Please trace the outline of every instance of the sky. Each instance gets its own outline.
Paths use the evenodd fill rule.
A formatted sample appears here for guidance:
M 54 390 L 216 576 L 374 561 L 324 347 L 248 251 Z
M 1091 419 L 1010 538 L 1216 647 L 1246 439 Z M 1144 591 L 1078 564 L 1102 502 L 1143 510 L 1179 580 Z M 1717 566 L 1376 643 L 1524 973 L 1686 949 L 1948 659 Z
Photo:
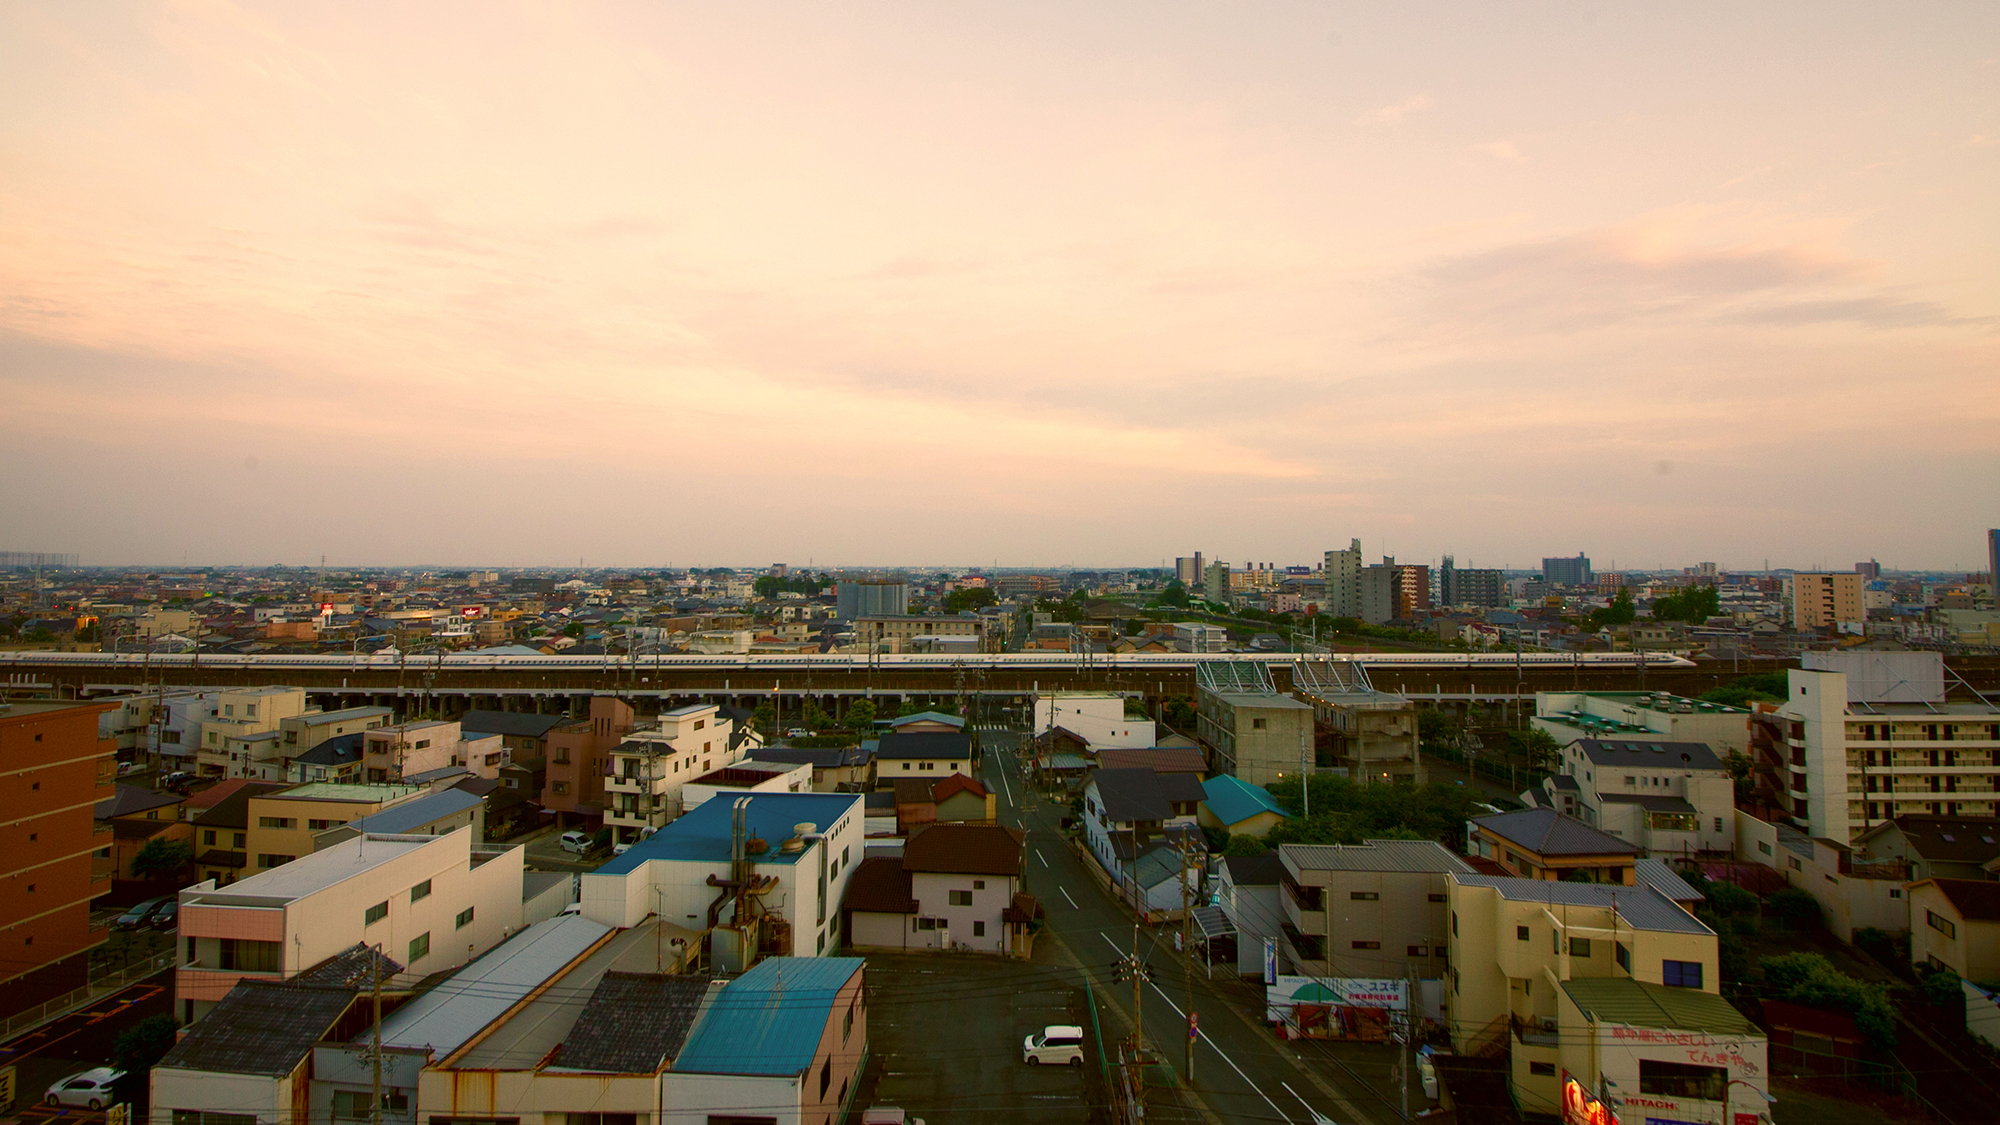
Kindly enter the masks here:
M 1983 528 L 2000 526 L 2000 13 L 1993 3 L 1071 3 L 944 4 L 70 3 L 0 5 L 0 549 L 79 552 L 86 564 L 880 565 L 1143 566 L 1182 556 L 1295 565 L 1359 537 L 1368 555 L 1518 568 L 1583 549 L 1601 569 L 1692 565 L 1984 569 Z

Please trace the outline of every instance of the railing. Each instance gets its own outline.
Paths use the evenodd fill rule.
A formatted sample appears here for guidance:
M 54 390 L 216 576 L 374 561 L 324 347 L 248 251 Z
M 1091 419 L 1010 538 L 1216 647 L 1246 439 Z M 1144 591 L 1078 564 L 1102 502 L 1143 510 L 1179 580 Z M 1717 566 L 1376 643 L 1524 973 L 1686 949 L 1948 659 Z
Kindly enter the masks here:
M 58 1018 L 103 996 L 173 966 L 177 953 L 170 947 L 141 962 L 132 963 L 90 978 L 86 986 L 62 995 L 0 1021 L 0 1040 L 4 1040 Z

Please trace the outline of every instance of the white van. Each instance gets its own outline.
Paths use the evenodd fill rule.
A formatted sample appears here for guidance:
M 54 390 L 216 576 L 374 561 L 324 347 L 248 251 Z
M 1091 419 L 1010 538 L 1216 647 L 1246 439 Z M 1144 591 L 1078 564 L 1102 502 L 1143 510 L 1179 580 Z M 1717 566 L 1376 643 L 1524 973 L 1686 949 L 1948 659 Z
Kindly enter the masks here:
M 1079 1067 L 1083 1065 L 1082 1041 L 1083 1033 L 1079 1025 L 1049 1025 L 1039 1034 L 1030 1034 L 1024 1039 L 1023 1060 L 1030 1065 L 1051 1064 L 1065 1064 Z
M 563 833 L 560 839 L 560 845 L 563 850 L 578 854 L 582 854 L 588 851 L 591 843 L 591 834 L 583 831 L 574 830 Z

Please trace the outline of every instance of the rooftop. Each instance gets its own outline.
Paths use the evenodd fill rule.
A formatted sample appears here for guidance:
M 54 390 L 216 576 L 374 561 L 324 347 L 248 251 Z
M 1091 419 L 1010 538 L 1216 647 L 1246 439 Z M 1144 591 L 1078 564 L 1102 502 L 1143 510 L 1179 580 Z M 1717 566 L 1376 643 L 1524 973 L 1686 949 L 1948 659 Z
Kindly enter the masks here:
M 724 987 L 701 976 L 616 972 L 605 973 L 551 1064 L 554 1069 L 631 1074 L 653 1074 L 677 1055 L 710 996 Z
M 947 874 L 981 874 L 1018 877 L 1023 871 L 1023 837 L 1019 829 L 1004 826 L 951 823 L 933 823 L 911 835 L 905 844 L 903 866 L 906 871 Z
M 1577 819 L 1548 808 L 1531 808 L 1523 810 L 1475 818 L 1472 823 L 1538 856 L 1615 855 L 1638 854 L 1635 846 Z
M 1678 903 L 1690 903 L 1702 901 L 1704 896 L 1660 859 L 1648 858 L 1638 860 L 1635 864 L 1635 874 L 1641 883 L 1659 891 L 1668 898 Z
M 1981 879 L 1932 878 L 1913 886 L 1931 885 L 1948 900 L 1964 920 L 1989 922 L 2000 921 L 2000 882 Z
M 1635 929 L 1710 935 L 1711 930 L 1669 898 L 1652 887 L 1550 881 L 1497 876 L 1452 874 L 1452 880 L 1462 886 L 1492 888 L 1508 901 L 1612 909 Z
M 529 926 L 384 1019 L 382 1036 L 385 1047 L 428 1047 L 439 1057 L 451 1053 L 552 977 L 563 970 L 612 930 L 578 915 L 562 915 Z
M 279 793 L 263 795 L 272 799 L 361 802 L 387 804 L 423 794 L 428 790 L 422 785 L 377 784 L 325 781 L 317 781 L 294 786 Z
M 839 991 L 863 971 L 864 963 L 860 958 L 779 957 L 766 959 L 730 983 L 698 1022 L 673 1067 L 679 1072 L 779 1076 L 798 1076 L 812 1066 Z
M 1869 830 L 1856 841 L 1864 849 L 1893 830 L 1900 831 L 1908 851 L 1923 859 L 1934 862 L 1982 863 L 2000 854 L 2000 818 L 1961 818 L 1917 815 L 1904 815 Z
M 1471 874 L 1473 869 L 1461 858 L 1434 841 L 1374 839 L 1359 845 L 1284 845 L 1278 850 L 1286 867 L 1302 871 L 1327 870 L 1374 872 L 1446 873 Z
M 1574 978 L 1563 983 L 1564 990 L 1583 1013 L 1603 1023 L 1664 1031 L 1696 1032 L 1724 1038 L 1763 1038 L 1762 1032 L 1722 996 L 1691 988 L 1670 987 L 1622 978 Z
M 358 994 L 348 988 L 243 980 L 230 990 L 207 1017 L 190 1026 L 157 1066 L 164 1068 L 214 1073 L 288 1076 L 319 1039 L 330 1031 Z
M 447 789 L 418 799 L 406 801 L 350 822 L 344 827 L 350 830 L 383 834 L 399 834 L 469 810 L 481 804 L 481 797 L 456 789 Z
M 114 791 L 114 797 L 97 803 L 92 810 L 95 819 L 106 820 L 122 816 L 127 816 L 180 804 L 182 799 L 178 795 L 158 792 L 140 787 L 117 784 Z
M 549 731 L 574 721 L 567 715 L 545 715 L 483 710 L 469 710 L 458 719 L 462 731 L 495 734 L 516 737 L 543 738 Z
M 1574 745 L 1597 765 L 1648 768 L 1676 768 L 1721 771 L 1725 765 L 1708 744 L 1699 742 L 1678 742 L 1636 738 L 1584 738 Z
M 1203 781 L 1204 801 L 1211 813 L 1226 825 L 1232 825 L 1264 813 L 1285 817 L 1291 814 L 1264 789 L 1229 775 L 1219 775 Z
M 302 898 L 355 877 L 364 876 L 384 864 L 446 837 L 382 836 L 370 834 L 329 849 L 310 854 L 215 890 L 183 893 L 197 896 L 183 900 L 185 904 L 274 906 Z M 237 901 L 260 899 L 268 902 Z
M 731 852 L 731 817 L 733 800 L 712 800 L 703 803 L 597 869 L 592 875 L 625 875 L 651 859 L 727 863 Z M 764 839 L 771 851 L 754 859 L 761 864 L 791 863 L 811 852 L 780 853 L 779 844 L 791 836 L 795 824 L 809 822 L 828 832 L 843 816 L 860 812 L 863 801 L 861 794 L 769 792 L 747 795 L 748 836 Z
M 879 740 L 876 752 L 877 759 L 970 759 L 972 755 L 970 735 L 962 732 L 893 732 L 885 734 Z
M 1106 820 L 1114 822 L 1163 821 L 1174 817 L 1174 812 L 1159 775 L 1150 768 L 1137 767 L 1133 768 L 1099 769 L 1091 774 L 1087 785 L 1096 790 Z

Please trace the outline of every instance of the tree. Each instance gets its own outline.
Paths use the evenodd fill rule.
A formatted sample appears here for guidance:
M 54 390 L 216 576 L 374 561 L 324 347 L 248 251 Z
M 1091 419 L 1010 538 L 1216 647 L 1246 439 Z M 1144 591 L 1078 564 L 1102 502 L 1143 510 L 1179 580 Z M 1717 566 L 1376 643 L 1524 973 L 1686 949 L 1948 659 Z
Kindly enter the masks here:
M 1222 854 L 1226 856 L 1251 857 L 1262 855 L 1270 849 L 1265 837 L 1248 834 L 1237 834 L 1231 836 Z
M 900 706 L 897 713 L 897 717 L 906 717 L 931 710 L 930 704 L 915 698 L 907 698 Z
M 157 878 L 168 879 L 178 875 L 192 859 L 192 847 L 183 841 L 154 838 L 146 843 L 134 857 L 131 868 L 135 879 Z
M 112 1048 L 111 1061 L 114 1068 L 130 1073 L 147 1071 L 157 1064 L 173 1046 L 176 1040 L 176 1023 L 171 1015 L 163 1014 L 145 1018 L 117 1035 Z
M 871 731 L 877 715 L 877 708 L 873 701 L 865 698 L 848 705 L 845 724 L 848 729 L 859 732 Z
M 1765 996 L 1809 1007 L 1831 1008 L 1848 1014 L 1872 1045 L 1886 1050 L 1896 1043 L 1895 1017 L 1884 985 L 1863 983 L 1838 971 L 1823 955 L 1799 952 L 1761 958 L 1759 964 Z
M 1651 612 L 1654 619 L 1680 621 L 1698 625 L 1720 612 L 1719 592 L 1715 586 L 1699 585 L 1690 587 L 1678 593 L 1657 599 L 1652 603 Z
M 992 589 L 984 587 L 958 588 L 947 594 L 943 603 L 943 607 L 947 613 L 957 613 L 996 605 L 998 601 L 997 595 Z
M 755 728 L 762 730 L 774 732 L 776 721 L 776 710 L 769 699 L 761 700 L 753 712 L 752 723 Z
M 585 631 L 582 623 L 573 621 L 565 625 L 562 631 L 564 635 L 572 638 L 581 637 Z
M 1636 611 L 1630 589 L 1622 586 L 1609 606 L 1594 611 L 1586 618 L 1586 626 L 1592 633 L 1611 625 L 1628 625 L 1636 619 Z
M 811 730 L 818 731 L 830 728 L 834 725 L 832 718 L 814 701 L 809 699 L 805 702 L 802 712 L 801 720 L 803 725 Z
M 1163 718 L 1170 727 L 1183 732 L 1193 731 L 1197 725 L 1197 711 L 1186 697 L 1176 696 L 1166 700 L 1163 706 Z
M 1179 580 L 1175 579 L 1170 581 L 1157 599 L 1159 605 L 1172 608 L 1184 609 L 1188 606 L 1189 598 L 1186 589 Z
M 1788 691 L 1787 672 L 1776 672 L 1741 676 L 1727 684 L 1709 691 L 1698 697 L 1703 701 L 1743 708 L 1753 702 L 1783 702 Z

